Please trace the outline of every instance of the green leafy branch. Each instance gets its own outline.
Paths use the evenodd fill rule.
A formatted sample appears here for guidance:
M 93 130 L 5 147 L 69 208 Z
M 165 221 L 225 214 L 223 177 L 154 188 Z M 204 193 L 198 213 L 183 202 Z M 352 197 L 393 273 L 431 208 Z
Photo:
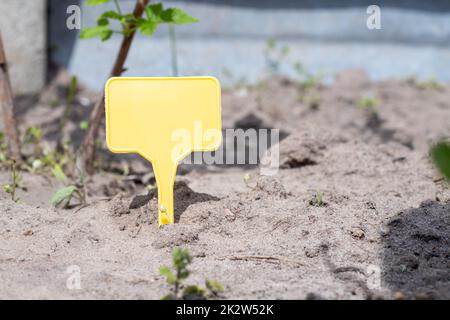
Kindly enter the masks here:
M 97 26 L 84 28 L 80 34 L 80 38 L 84 39 L 95 38 L 97 37 L 104 41 L 108 40 L 114 33 L 118 33 L 128 37 L 132 32 L 137 31 L 146 36 L 152 36 L 159 25 L 164 24 L 177 24 L 177 25 L 194 23 L 199 21 L 197 19 L 189 15 L 181 9 L 177 8 L 169 8 L 165 9 L 161 3 L 149 5 L 144 9 L 145 17 L 135 17 L 132 13 L 123 14 L 121 9 L 117 0 L 114 2 L 116 6 L 116 10 L 107 11 L 101 14 L 97 19 Z M 94 6 L 110 2 L 112 0 L 88 0 L 86 5 Z M 121 30 L 113 30 L 111 24 L 112 21 L 117 21 L 121 26 Z

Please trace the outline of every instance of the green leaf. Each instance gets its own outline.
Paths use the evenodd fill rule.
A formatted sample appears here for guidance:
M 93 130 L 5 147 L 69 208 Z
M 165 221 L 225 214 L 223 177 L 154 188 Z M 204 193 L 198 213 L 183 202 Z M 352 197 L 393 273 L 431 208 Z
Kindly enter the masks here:
M 138 28 L 141 33 L 146 36 L 151 36 L 155 32 L 158 25 L 159 24 L 152 20 L 143 20 L 138 23 Z
M 87 0 L 86 3 L 89 6 L 94 6 L 110 2 L 112 0 Z
M 28 128 L 26 133 L 31 139 L 32 140 L 36 142 L 41 140 L 42 136 L 42 131 L 40 128 L 36 127 L 33 126 Z
M 107 11 L 103 13 L 100 17 L 101 18 L 112 19 L 117 20 L 121 20 L 124 16 L 117 12 L 110 10 L 112 11 Z
M 189 270 L 185 269 L 183 269 L 179 271 L 179 279 L 182 280 L 188 278 L 189 274 L 190 274 Z
M 83 39 L 89 39 L 93 38 L 98 37 L 103 41 L 105 41 L 109 39 L 112 35 L 113 34 L 112 30 L 110 30 L 108 25 L 101 25 L 94 27 L 90 27 L 82 29 L 80 33 L 80 38 Z
M 186 300 L 205 300 L 205 290 L 195 285 L 189 285 L 191 286 L 187 286 L 183 291 L 182 297 Z
M 160 3 L 156 4 L 150 5 L 145 8 L 145 12 L 148 19 L 153 21 L 156 22 L 161 22 L 161 15 L 163 12 L 163 5 Z
M 192 260 L 188 250 L 177 247 L 173 250 L 172 256 L 173 264 L 177 269 L 184 269 Z
M 89 121 L 81 121 L 79 125 L 79 128 L 82 130 L 87 130 L 89 125 L 88 122 Z
M 214 294 L 216 295 L 219 293 L 224 291 L 223 287 L 221 283 L 215 280 L 210 280 L 206 279 L 205 284 L 208 289 Z
M 445 178 L 446 177 L 450 182 L 450 144 L 445 142 L 441 142 L 432 147 L 432 148 L 430 153 L 434 163 L 439 170 Z
M 57 206 L 61 204 L 64 200 L 70 201 L 71 198 L 75 191 L 76 192 L 78 190 L 77 187 L 73 186 L 69 186 L 58 190 L 52 197 L 51 200 L 51 204 L 55 206 Z
M 117 20 L 118 21 L 122 22 L 125 18 L 125 17 L 118 13 L 114 11 L 107 11 L 105 12 L 97 18 L 97 25 L 100 26 L 108 26 L 109 24 L 109 19 Z
M 162 20 L 167 23 L 182 24 L 186 24 L 195 23 L 199 21 L 199 20 L 189 15 L 184 11 L 182 9 L 176 8 L 169 8 L 162 13 Z
M 176 300 L 176 298 L 174 294 L 170 293 L 171 294 L 168 294 L 162 297 L 161 300 Z
M 163 267 L 160 267 L 159 271 L 162 276 L 166 277 L 167 282 L 170 284 L 174 284 L 177 282 L 177 278 L 170 269 L 170 268 L 166 266 L 161 266 Z
M 67 177 L 64 173 L 60 165 L 59 164 L 55 164 L 52 170 L 52 173 L 56 179 L 60 182 L 65 182 L 67 181 Z
M 40 159 L 36 159 L 32 161 L 32 167 L 33 171 L 39 169 L 41 167 L 42 167 L 43 164 L 41 160 Z
M 7 184 L 3 185 L 3 188 L 4 192 L 8 193 L 12 193 L 12 189 L 13 189 L 11 185 L 10 184 Z

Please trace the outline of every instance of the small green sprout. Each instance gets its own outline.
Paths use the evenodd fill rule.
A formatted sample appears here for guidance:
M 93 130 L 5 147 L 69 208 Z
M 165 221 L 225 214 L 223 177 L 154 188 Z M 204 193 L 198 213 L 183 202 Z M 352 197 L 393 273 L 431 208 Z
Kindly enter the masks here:
M 16 197 L 16 190 L 21 187 L 22 178 L 20 174 L 17 170 L 15 161 L 13 160 L 11 163 L 11 183 L 9 184 L 4 184 L 3 186 L 3 190 L 7 193 L 11 194 L 11 198 L 14 202 L 18 202 L 21 200 L 20 199 Z
M 167 283 L 173 286 L 172 292 L 162 297 L 163 300 L 204 300 L 210 297 L 217 297 L 223 290 L 223 286 L 218 281 L 206 279 L 205 284 L 205 289 L 196 285 L 192 285 L 184 286 L 184 281 L 189 277 L 190 273 L 188 269 L 189 264 L 192 262 L 192 258 L 188 250 L 177 247 L 172 251 L 172 268 L 163 265 L 160 269 L 160 274 L 166 278 Z
M 450 143 L 444 142 L 439 142 L 431 148 L 430 154 L 433 161 L 435 165 L 444 177 L 449 181 L 450 181 Z
M 327 205 L 325 201 L 323 199 L 323 193 L 319 190 L 317 190 L 314 195 L 312 199 L 309 201 L 310 205 L 317 207 L 323 207 Z
M 57 190 L 50 200 L 51 204 L 56 207 L 60 207 L 65 208 L 69 207 L 73 198 L 77 200 L 79 204 L 84 205 L 86 204 L 86 194 L 83 168 L 80 164 L 79 158 L 76 158 L 74 165 L 75 169 L 75 173 L 72 177 L 70 185 L 69 182 L 69 178 L 65 174 L 60 164 L 55 164 L 52 170 L 53 174 L 58 181 L 65 186 Z M 77 177 L 76 181 L 73 176 Z
M 53 176 L 60 182 L 63 183 L 65 183 L 68 179 L 63 170 L 60 164 L 55 164 L 53 168 L 52 167 L 52 172 Z
M 438 81 L 436 77 L 431 77 L 431 78 L 425 81 L 417 81 L 415 82 L 416 86 L 420 89 L 421 89 L 442 90 L 444 87 L 444 85 Z
M 320 75 L 315 75 L 308 71 L 300 62 L 297 62 L 293 64 L 293 68 L 298 77 L 298 82 L 299 90 L 304 91 L 313 88 L 315 88 L 321 85 L 323 78 L 323 76 L 319 74 Z
M 51 204 L 57 207 L 67 208 L 70 204 L 72 198 L 76 198 L 79 202 L 83 204 L 85 203 L 84 196 L 81 190 L 75 186 L 73 185 L 69 185 L 71 186 L 64 187 L 60 189 L 52 196 L 51 200 Z
M 82 130 L 87 130 L 88 128 L 88 121 L 81 121 L 79 125 L 79 128 Z
M 274 38 L 268 38 L 266 42 L 264 53 L 268 69 L 271 74 L 275 74 L 279 72 L 282 64 L 289 54 L 290 49 L 287 45 L 279 46 L 277 42 Z
M 370 114 L 374 115 L 378 114 L 377 110 L 378 102 L 375 98 L 367 96 L 362 96 L 357 102 L 357 108 L 361 110 L 365 110 L 369 112 Z
M 38 144 L 41 142 L 43 134 L 41 129 L 33 126 L 26 129 L 24 141 L 26 143 L 34 144 Z

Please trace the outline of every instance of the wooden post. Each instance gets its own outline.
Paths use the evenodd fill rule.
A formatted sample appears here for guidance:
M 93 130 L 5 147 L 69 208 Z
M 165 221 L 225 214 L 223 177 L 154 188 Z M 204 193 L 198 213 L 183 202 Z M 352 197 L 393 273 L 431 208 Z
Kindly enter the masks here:
M 21 162 L 20 143 L 17 130 L 15 117 L 14 116 L 13 98 L 8 71 L 7 63 L 2 40 L 0 33 L 0 105 L 3 121 L 4 131 L 8 147 L 8 156 L 19 164 Z

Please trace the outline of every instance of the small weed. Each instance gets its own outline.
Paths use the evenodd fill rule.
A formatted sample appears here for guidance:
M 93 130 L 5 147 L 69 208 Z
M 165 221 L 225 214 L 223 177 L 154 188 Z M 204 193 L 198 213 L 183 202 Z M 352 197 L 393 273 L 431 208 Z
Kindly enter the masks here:
M 88 128 L 88 121 L 81 121 L 79 125 L 79 128 L 82 130 L 87 130 Z
M 170 293 L 162 297 L 163 300 L 204 300 L 213 297 L 217 297 L 223 290 L 223 286 L 218 281 L 212 280 L 205 280 L 205 288 L 195 285 L 190 285 L 184 286 L 185 280 L 189 277 L 190 273 L 188 269 L 189 264 L 192 262 L 192 258 L 188 250 L 176 247 L 173 251 L 172 256 L 172 267 L 162 266 L 159 271 L 161 275 L 165 277 L 167 282 L 173 287 Z
M 444 177 L 449 181 L 450 181 L 450 143 L 444 142 L 439 142 L 439 143 L 432 147 L 430 151 L 430 154 L 433 161 L 435 165 Z
M 414 81 L 415 84 L 417 88 L 422 89 L 441 90 L 444 88 L 444 85 L 437 80 L 436 77 L 431 77 L 431 78 L 425 81 Z
M 63 171 L 61 166 L 57 164 L 53 167 L 52 172 L 55 177 L 61 184 L 65 184 L 66 186 L 61 188 L 55 192 L 50 201 L 53 206 L 65 208 L 69 207 L 73 198 L 75 198 L 79 204 L 84 205 L 86 204 L 86 194 L 84 176 L 84 172 L 82 164 L 80 157 L 76 157 L 74 165 L 75 169 L 75 172 L 73 176 L 78 177 L 74 184 L 75 177 L 72 177 L 72 183 L 68 185 L 69 179 Z
M 269 73 L 273 75 L 279 73 L 282 65 L 284 61 L 287 57 L 290 51 L 289 47 L 285 45 L 283 46 L 278 45 L 277 41 L 273 38 L 267 39 L 264 51 L 264 55 L 266 60 L 266 63 Z
M 75 198 L 80 202 L 78 203 L 85 204 L 84 195 L 80 189 L 73 185 L 69 185 L 71 186 L 64 187 L 60 189 L 52 196 L 51 200 L 51 204 L 55 206 L 56 207 L 60 206 L 63 208 L 67 208 L 70 204 L 72 198 Z
M 358 109 L 367 111 L 369 114 L 373 115 L 377 115 L 378 113 L 377 109 L 378 103 L 378 102 L 375 98 L 367 96 L 363 96 L 357 101 L 357 105 L 356 103 Z
M 14 202 L 18 202 L 21 200 L 20 199 L 16 197 L 16 189 L 21 188 L 22 178 L 20 174 L 17 170 L 15 160 L 11 161 L 11 183 L 9 184 L 4 184 L 3 186 L 3 190 L 7 193 L 11 194 L 11 198 Z
M 327 204 L 323 199 L 323 193 L 319 190 L 317 190 L 313 196 L 314 197 L 310 200 L 309 204 L 316 207 L 323 207 L 327 205 Z
M 323 79 L 323 75 L 315 75 L 308 71 L 301 63 L 297 62 L 298 63 L 294 63 L 293 68 L 297 75 L 299 79 L 298 82 L 299 90 L 304 91 L 313 88 L 315 88 L 321 85 Z

